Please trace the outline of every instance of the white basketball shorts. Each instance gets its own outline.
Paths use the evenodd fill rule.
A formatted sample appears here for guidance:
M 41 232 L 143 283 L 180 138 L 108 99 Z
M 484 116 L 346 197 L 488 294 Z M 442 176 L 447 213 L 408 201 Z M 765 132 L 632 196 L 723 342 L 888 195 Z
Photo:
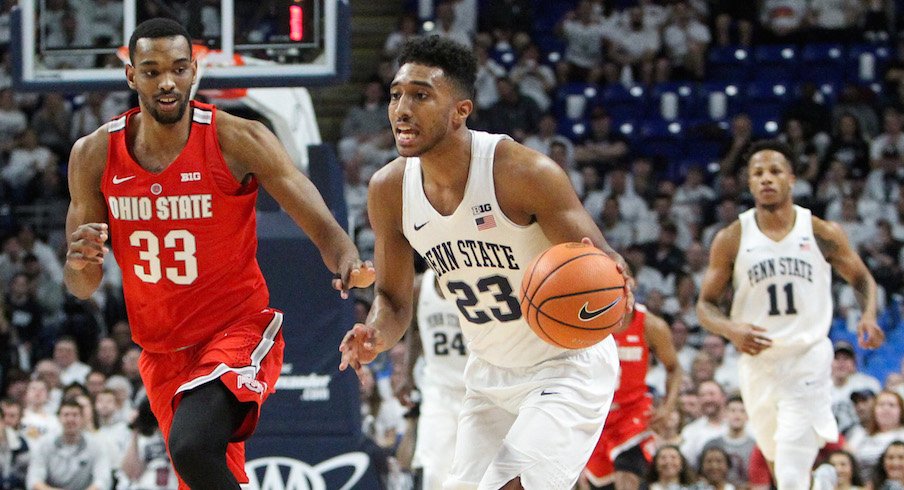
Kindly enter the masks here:
M 804 431 L 815 430 L 820 448 L 826 442 L 833 442 L 838 440 L 838 428 L 831 410 L 831 383 L 830 372 L 833 353 L 830 341 L 826 338 L 807 350 L 799 351 L 774 347 L 765 350 L 756 356 L 742 355 L 739 362 L 739 377 L 741 394 L 749 417 L 749 426 L 765 457 L 770 461 L 775 461 L 775 448 L 778 441 L 794 442 L 804 440 Z
M 528 490 L 568 490 L 575 484 L 599 438 L 613 398 L 619 363 L 614 340 L 610 337 L 595 346 L 525 368 L 502 368 L 488 363 L 472 355 L 465 370 L 466 394 L 460 419 L 455 454 L 451 472 L 443 487 L 448 490 L 467 489 L 496 490 L 520 475 L 522 486 Z

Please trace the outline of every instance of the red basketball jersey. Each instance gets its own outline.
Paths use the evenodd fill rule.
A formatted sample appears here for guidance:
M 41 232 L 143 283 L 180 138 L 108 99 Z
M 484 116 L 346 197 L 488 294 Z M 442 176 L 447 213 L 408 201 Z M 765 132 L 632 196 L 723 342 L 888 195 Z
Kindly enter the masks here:
M 231 175 L 220 150 L 216 128 L 216 109 L 212 106 L 191 101 L 192 120 L 189 138 L 182 152 L 165 170 L 156 174 L 145 170 L 134 160 L 127 147 L 126 128 L 139 108 L 132 109 L 108 123 L 109 147 L 106 167 L 102 178 L 101 191 L 107 204 L 111 246 L 123 274 L 123 286 L 133 339 L 150 352 L 169 352 L 203 341 L 238 320 L 260 311 L 268 305 L 269 294 L 256 259 L 257 240 L 255 207 L 257 192 L 257 181 L 241 186 Z
M 620 363 L 620 381 L 614 396 L 613 407 L 625 405 L 647 396 L 647 388 L 645 380 L 648 369 L 649 355 L 649 349 L 645 337 L 645 331 L 644 327 L 646 312 L 642 305 L 637 305 L 631 322 L 627 328 L 621 332 L 612 335 L 617 345 Z

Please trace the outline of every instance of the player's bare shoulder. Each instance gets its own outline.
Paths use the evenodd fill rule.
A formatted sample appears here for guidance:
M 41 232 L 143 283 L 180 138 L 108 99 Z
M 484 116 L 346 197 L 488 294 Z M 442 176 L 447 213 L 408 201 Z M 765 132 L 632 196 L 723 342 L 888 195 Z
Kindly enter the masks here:
M 271 131 L 261 122 L 236 116 L 222 110 L 217 110 L 216 121 L 217 136 L 221 150 L 226 161 L 230 166 L 235 162 L 248 162 L 253 160 L 255 156 L 260 155 L 263 148 L 277 140 Z
M 710 263 L 718 262 L 733 263 L 740 247 L 741 235 L 742 230 L 740 221 L 736 220 L 718 232 L 714 237 L 710 252 Z
M 536 190 L 535 185 L 564 174 L 561 168 L 551 159 L 547 156 L 512 140 L 505 139 L 499 142 L 496 147 L 494 157 L 494 175 L 497 180 L 504 180 L 507 186 L 522 187 L 522 186 Z
M 93 132 L 78 139 L 75 143 L 70 154 L 69 169 L 70 181 L 75 178 L 80 179 L 87 179 L 91 182 L 96 183 L 98 189 L 107 162 L 109 143 L 109 136 L 112 126 L 117 121 L 111 121 L 101 126 Z
M 392 216 L 391 221 L 397 225 L 400 231 L 402 220 L 403 183 L 407 159 L 403 157 L 398 157 L 382 167 L 371 177 L 368 187 L 368 211 L 373 217 L 373 213 L 381 213 L 385 216 Z
M 812 216 L 812 228 L 814 236 L 820 251 L 827 261 L 831 262 L 848 242 L 843 228 L 837 223 Z

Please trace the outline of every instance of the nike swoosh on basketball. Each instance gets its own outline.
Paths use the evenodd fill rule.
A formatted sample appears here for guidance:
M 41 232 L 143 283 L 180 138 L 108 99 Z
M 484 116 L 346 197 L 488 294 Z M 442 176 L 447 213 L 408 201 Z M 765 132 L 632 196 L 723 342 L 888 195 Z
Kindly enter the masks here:
M 622 297 L 619 297 L 609 304 L 597 310 L 591 311 L 588 310 L 589 302 L 585 302 L 580 311 L 579 312 L 579 319 L 586 322 L 595 319 L 609 310 L 619 303 L 622 299 Z
M 114 176 L 111 182 L 115 185 L 134 179 L 137 176 L 134 175 L 120 178 L 118 176 Z
M 429 221 L 428 221 L 421 224 L 415 224 L 414 226 L 414 230 L 417 231 L 421 229 L 429 223 Z

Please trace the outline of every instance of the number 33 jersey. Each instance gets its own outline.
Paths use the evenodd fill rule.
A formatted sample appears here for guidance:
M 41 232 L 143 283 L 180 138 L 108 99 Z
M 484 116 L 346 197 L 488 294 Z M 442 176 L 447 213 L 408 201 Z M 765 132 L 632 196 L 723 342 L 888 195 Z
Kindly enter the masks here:
M 833 311 L 831 291 L 831 265 L 824 259 L 813 234 L 811 212 L 806 208 L 794 206 L 796 214 L 795 222 L 789 233 L 779 241 L 774 241 L 761 232 L 757 224 L 754 208 L 739 215 L 741 237 L 733 272 L 734 293 L 730 319 L 767 329 L 766 336 L 773 340 L 773 348 L 801 348 L 813 346 L 828 335 Z
M 127 147 L 127 127 L 140 109 L 132 109 L 108 123 L 109 141 L 107 164 L 102 178 L 101 189 L 107 208 L 111 247 L 122 272 L 127 311 L 133 338 L 139 345 L 152 352 L 169 352 L 206 340 L 227 326 L 266 307 L 269 295 L 256 259 L 257 246 L 255 204 L 257 193 L 256 180 L 244 185 L 235 181 L 224 161 L 217 137 L 215 107 L 191 101 L 192 121 L 188 141 L 176 159 L 160 173 L 151 173 L 137 164 Z
M 535 256 L 552 245 L 536 222 L 523 227 L 512 222 L 503 214 L 496 199 L 493 168 L 495 145 L 506 136 L 471 131 L 471 158 L 469 175 L 462 201 L 452 215 L 442 216 L 428 200 L 423 189 L 420 158 L 407 158 L 403 181 L 403 232 L 408 241 L 436 274 L 446 298 L 457 307 L 468 349 L 475 355 L 492 364 L 502 367 L 527 367 L 562 354 L 565 350 L 547 344 L 534 334 L 522 317 L 518 296 L 524 269 Z

